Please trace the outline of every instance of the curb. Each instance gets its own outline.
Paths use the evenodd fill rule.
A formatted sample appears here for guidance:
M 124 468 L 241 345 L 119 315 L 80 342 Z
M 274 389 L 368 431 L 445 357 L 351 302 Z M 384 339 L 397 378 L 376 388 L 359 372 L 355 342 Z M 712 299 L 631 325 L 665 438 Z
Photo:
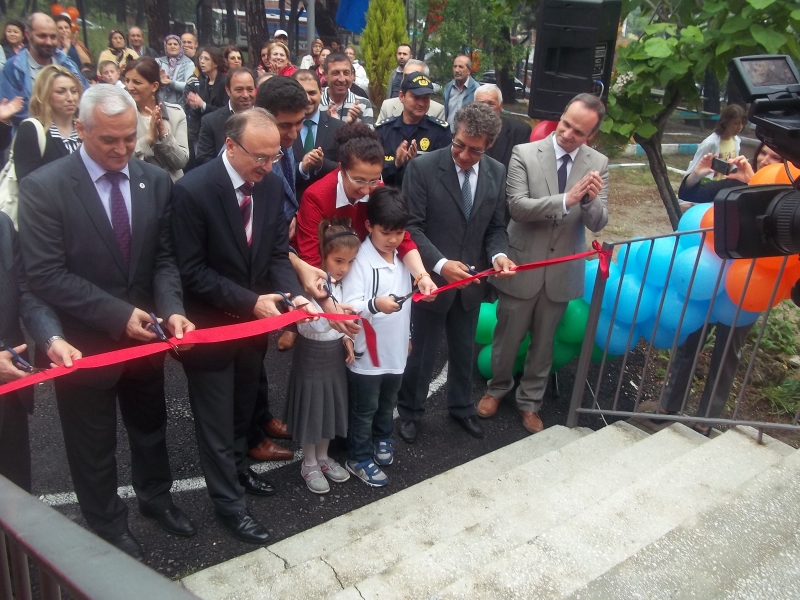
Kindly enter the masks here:
M 685 143 L 683 144 L 661 144 L 662 155 L 694 155 L 698 149 L 699 143 Z M 625 149 L 623 153 L 624 156 L 633 156 L 646 155 L 644 150 L 639 144 L 630 144 Z

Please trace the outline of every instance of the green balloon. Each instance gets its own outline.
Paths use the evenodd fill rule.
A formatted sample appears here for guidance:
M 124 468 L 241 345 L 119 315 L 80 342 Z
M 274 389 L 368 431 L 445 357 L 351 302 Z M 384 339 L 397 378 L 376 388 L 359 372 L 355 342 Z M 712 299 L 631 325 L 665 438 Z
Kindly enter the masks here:
M 490 380 L 492 378 L 491 355 L 491 345 L 486 345 L 481 350 L 477 359 L 477 364 L 479 372 L 486 380 Z
M 480 345 L 487 346 L 492 343 L 493 333 L 497 323 L 496 308 L 495 304 L 485 303 L 481 303 L 478 322 L 476 331 L 475 342 Z
M 580 344 L 568 344 L 555 337 L 553 347 L 553 358 L 551 370 L 551 373 L 555 372 L 570 362 L 580 354 L 581 347 Z
M 554 336 L 558 339 L 569 344 L 578 344 L 582 343 L 588 321 L 589 305 L 581 298 L 570 301 Z

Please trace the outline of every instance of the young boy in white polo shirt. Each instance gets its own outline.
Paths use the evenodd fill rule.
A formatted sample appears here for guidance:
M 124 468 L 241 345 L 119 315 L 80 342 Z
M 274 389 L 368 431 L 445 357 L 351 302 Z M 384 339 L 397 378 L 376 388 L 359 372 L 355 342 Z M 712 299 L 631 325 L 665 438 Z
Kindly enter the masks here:
M 373 327 L 376 335 L 379 366 L 373 364 L 367 349 L 363 328 L 355 340 L 355 361 L 348 365 L 349 407 L 348 439 L 349 459 L 346 464 L 348 470 L 370 486 L 379 487 L 387 485 L 389 480 L 380 467 L 393 463 L 393 414 L 407 359 L 410 324 L 411 300 L 400 304 L 389 294 L 402 298 L 412 291 L 412 283 L 410 273 L 399 258 L 396 249 L 402 241 L 409 214 L 406 201 L 399 189 L 384 186 L 374 189 L 368 201 L 366 226 L 371 235 L 362 243 L 351 270 L 343 280 L 343 302 L 352 305 Z

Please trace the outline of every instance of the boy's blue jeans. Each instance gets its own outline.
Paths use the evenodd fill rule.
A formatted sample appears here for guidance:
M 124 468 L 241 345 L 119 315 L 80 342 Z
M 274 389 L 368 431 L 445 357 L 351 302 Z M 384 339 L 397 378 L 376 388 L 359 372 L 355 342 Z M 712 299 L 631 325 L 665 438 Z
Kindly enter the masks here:
M 402 374 L 363 375 L 354 373 L 348 370 L 349 404 L 348 441 L 349 459 L 360 463 L 373 457 L 373 440 L 393 437 L 393 411 L 397 402 L 397 396 L 402 380 Z

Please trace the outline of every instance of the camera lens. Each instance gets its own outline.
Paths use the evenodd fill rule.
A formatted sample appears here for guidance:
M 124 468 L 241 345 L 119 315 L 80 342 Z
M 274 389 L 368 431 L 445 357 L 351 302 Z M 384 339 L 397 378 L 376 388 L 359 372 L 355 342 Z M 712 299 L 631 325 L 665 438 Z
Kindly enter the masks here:
M 800 254 L 800 192 L 794 191 L 780 193 L 772 200 L 765 214 L 770 221 L 774 244 L 785 254 Z

